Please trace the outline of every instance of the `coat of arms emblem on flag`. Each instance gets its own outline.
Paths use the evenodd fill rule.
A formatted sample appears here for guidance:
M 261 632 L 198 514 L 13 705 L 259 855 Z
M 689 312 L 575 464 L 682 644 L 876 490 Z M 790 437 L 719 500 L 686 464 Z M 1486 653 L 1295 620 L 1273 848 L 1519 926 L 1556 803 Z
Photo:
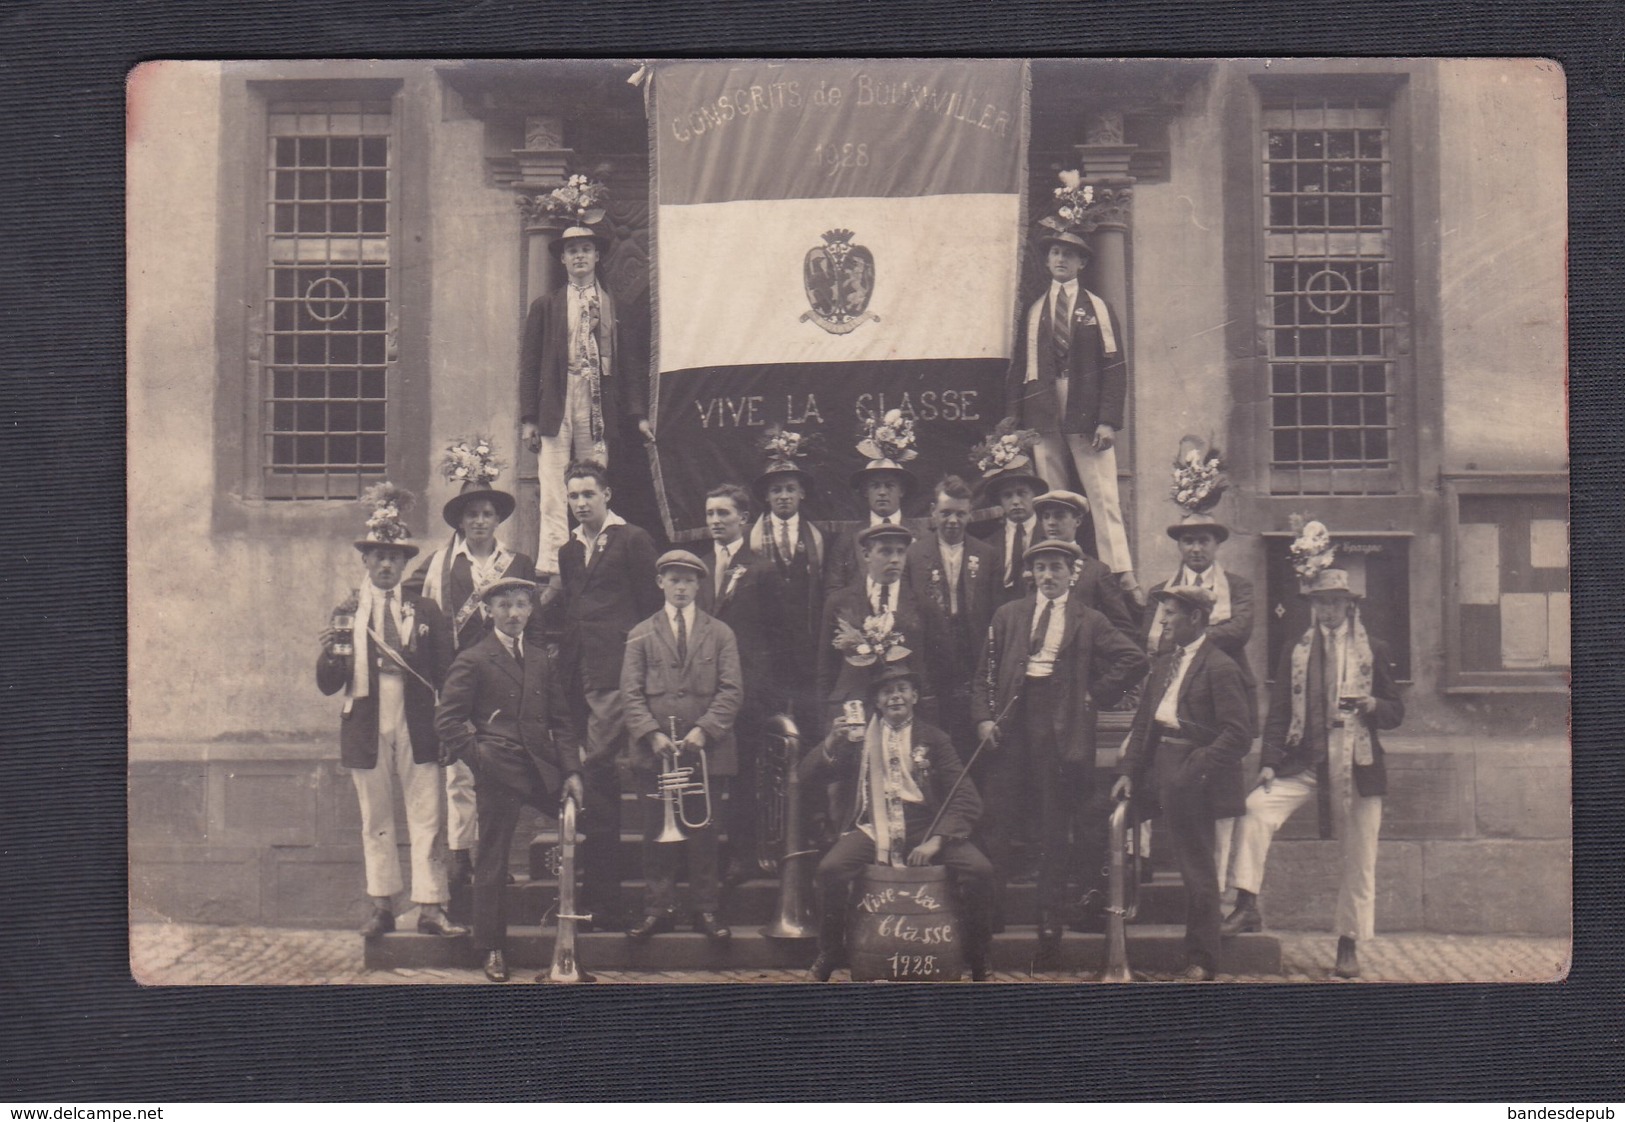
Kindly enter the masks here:
M 873 254 L 867 246 L 852 244 L 853 230 L 833 229 L 823 234 L 824 245 L 815 246 L 807 251 L 804 261 L 804 286 L 811 310 L 801 315 L 800 322 L 812 321 L 832 334 L 847 334 L 868 320 L 879 320 L 880 316 L 867 310 L 874 290 L 876 270 Z

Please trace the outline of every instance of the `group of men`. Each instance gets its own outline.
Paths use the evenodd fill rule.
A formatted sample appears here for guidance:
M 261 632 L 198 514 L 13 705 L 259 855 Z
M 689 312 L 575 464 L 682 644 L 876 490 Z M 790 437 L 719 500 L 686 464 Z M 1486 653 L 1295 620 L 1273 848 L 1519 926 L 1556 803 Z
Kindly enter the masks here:
M 1057 950 L 1065 928 L 1100 929 L 1108 793 L 1096 786 L 1096 718 L 1144 683 L 1112 795 L 1133 798 L 1175 857 L 1189 896 L 1188 978 L 1213 977 L 1222 933 L 1258 929 L 1264 858 L 1274 830 L 1313 793 L 1345 841 L 1338 971 L 1357 974 L 1353 940 L 1371 935 L 1372 872 L 1383 785 L 1377 728 L 1393 728 L 1404 714 L 1379 641 L 1366 635 L 1340 569 L 1308 588 L 1317 624 L 1284 654 L 1264 728 L 1264 770 L 1249 796 L 1241 767 L 1256 732 L 1256 687 L 1243 651 L 1254 627 L 1251 585 L 1216 562 L 1227 528 L 1199 515 L 1169 526 L 1183 564 L 1142 606 L 1116 505 L 1112 436 L 1121 421 L 1122 345 L 1109 307 L 1075 283 L 1088 246 L 1073 234 L 1046 239 L 1053 288 L 1029 310 L 1029 334 L 1011 367 L 1011 414 L 1038 427 L 1037 470 L 1018 460 L 971 484 L 952 474 L 933 484 L 927 526 L 905 526 L 901 511 L 920 481 L 898 462 L 875 459 L 849 481 L 867 507 L 866 526 L 830 538 L 802 510 L 814 480 L 793 458 L 772 458 L 750 488 L 724 482 L 705 498 L 709 549 L 658 551 L 650 534 L 614 512 L 605 456 L 629 379 L 614 373 L 613 303 L 594 277 L 600 235 L 572 229 L 559 242 L 570 285 L 534 307 L 526 330 L 524 438 L 539 447 L 544 511 L 538 559 L 509 551 L 495 537 L 516 500 L 484 483 L 467 485 L 442 511 L 452 537 L 401 585 L 417 549 L 399 518 L 379 512 L 358 541 L 368 580 L 323 635 L 317 685 L 346 695 L 341 746 L 360 801 L 371 915 L 362 933 L 372 939 L 394 928 L 393 898 L 402 888 L 391 801 L 397 780 L 405 793 L 418 930 L 448 938 L 470 934 L 446 909 L 452 879 L 472 879 L 472 935 L 491 980 L 504 981 L 508 856 L 522 803 L 553 815 L 565 796 L 578 800 L 582 835 L 580 910 L 643 941 L 675 927 L 680 861 L 686 857 L 692 927 L 720 945 L 731 937 L 720 916 L 723 890 L 757 873 L 755 771 L 769 718 L 789 715 L 808 746 L 799 765 L 824 852 L 816 877 L 820 921 L 816 979 L 841 967 L 851 882 L 868 864 L 948 864 L 959 887 L 972 977 L 987 978 L 1009 883 L 1036 879 L 1040 961 Z M 683 830 L 683 844 L 661 842 L 673 770 L 703 758 L 720 816 Z M 619 842 L 622 789 L 642 795 L 644 900 L 627 910 Z M 1238 907 L 1225 920 L 1219 902 L 1234 833 Z M 1072 465 L 1088 494 L 1049 487 Z M 1002 517 L 971 533 L 974 508 L 998 507 Z M 1092 516 L 1094 557 L 1077 541 Z

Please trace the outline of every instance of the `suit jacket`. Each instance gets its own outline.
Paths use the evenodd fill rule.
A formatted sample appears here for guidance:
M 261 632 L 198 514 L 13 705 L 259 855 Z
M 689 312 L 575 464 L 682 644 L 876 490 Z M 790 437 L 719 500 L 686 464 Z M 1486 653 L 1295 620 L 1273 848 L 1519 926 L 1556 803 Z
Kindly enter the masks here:
M 534 301 L 527 314 L 521 348 L 519 377 L 521 422 L 534 422 L 543 435 L 556 436 L 565 410 L 568 358 L 568 284 Z M 606 358 L 609 375 L 599 380 L 605 430 L 609 440 L 622 423 L 635 421 L 647 415 L 645 380 L 638 369 L 640 353 L 647 355 L 641 343 L 641 331 L 624 320 L 619 305 L 600 276 L 598 283 L 602 308 L 598 333 L 600 356 Z
M 1054 733 L 1065 761 L 1093 766 L 1098 711 L 1115 703 L 1146 674 L 1148 663 L 1137 645 L 1076 596 L 1069 596 L 1065 610 L 1065 625 L 1054 670 L 1065 686 L 1065 701 L 1056 707 Z M 999 607 L 992 622 L 982 670 L 973 680 L 972 717 L 979 722 L 1013 712 L 1012 702 L 1024 688 L 1031 634 L 1038 610 L 1037 594 Z M 1000 727 L 1006 734 L 1015 730 L 1008 725 Z
M 917 811 L 905 814 L 910 846 L 925 840 L 924 830 L 946 802 L 936 833 L 948 839 L 969 838 L 982 814 L 982 801 L 973 780 L 967 775 L 960 783 L 965 768 L 946 733 L 916 718 L 913 724 L 913 746 L 925 749 L 924 767 L 918 767 L 914 775 L 926 803 Z M 841 732 L 834 730 L 822 744 L 805 753 L 799 765 L 799 776 L 806 785 L 838 782 L 851 808 L 841 819 L 843 831 L 856 828 L 861 803 L 857 786 L 861 771 L 862 744 L 847 742 Z
M 414 618 L 411 635 L 403 635 L 405 662 L 436 689 L 426 687 L 410 674 L 403 673 L 406 718 L 415 763 L 435 763 L 440 757 L 435 728 L 435 691 L 441 683 L 453 653 L 451 631 L 448 622 L 434 601 L 402 592 L 402 607 L 411 606 Z M 378 694 L 378 659 L 388 657 L 375 653 L 369 672 L 368 696 L 347 699 L 341 717 L 341 765 L 351 769 L 372 769 L 377 763 L 379 729 Z M 318 687 L 325 696 L 347 689 L 351 681 L 352 656 L 332 656 L 325 649 L 318 657 L 316 675 Z M 366 626 L 358 618 L 357 627 Z
M 848 700 L 866 698 L 872 678 L 871 668 L 849 665 L 843 652 L 833 645 L 840 620 L 859 628 L 872 612 L 865 580 L 860 580 L 827 598 L 819 639 L 818 688 L 821 699 L 839 704 Z M 893 585 L 896 600 L 892 605 L 894 629 L 903 636 L 903 644 L 911 653 L 910 664 L 922 674 L 920 694 L 923 702 L 935 698 L 941 683 L 949 680 L 948 637 L 945 621 L 932 604 L 917 599 L 904 578 Z
M 949 643 L 948 657 L 944 659 L 946 677 L 939 687 L 946 693 L 963 690 L 967 700 L 970 680 L 979 665 L 987 631 L 995 606 L 996 553 L 986 542 L 966 536 L 959 573 L 958 616 L 950 613 L 950 597 L 940 541 L 935 531 L 929 531 L 908 550 L 904 579 L 917 602 L 932 605 L 945 624 Z
M 1252 582 L 1225 569 L 1225 576 L 1230 588 L 1231 619 L 1207 627 L 1207 640 L 1229 655 L 1241 672 L 1249 701 L 1249 711 L 1252 715 L 1248 728 L 1257 730 L 1257 681 L 1246 653 L 1246 647 L 1254 627 L 1254 591 Z M 1149 636 L 1157 612 L 1149 607 L 1144 614 L 1142 645 L 1149 646 Z M 1154 596 L 1169 584 L 1165 581 L 1157 584 L 1151 590 L 1151 604 L 1155 603 Z
M 708 573 L 702 581 L 697 604 L 701 610 L 726 624 L 734 634 L 741 662 L 746 705 L 758 710 L 767 704 L 766 691 L 770 657 L 768 644 L 764 636 L 762 618 L 762 596 L 771 562 L 753 555 L 747 539 L 740 543 L 729 569 L 738 575 L 726 578 L 720 599 L 715 588 L 715 550 L 699 553 Z
M 663 605 L 663 596 L 656 582 L 656 550 L 650 535 L 639 527 L 628 524 L 604 527 L 589 559 L 580 540 L 573 535 L 558 553 L 564 593 L 564 649 L 567 665 L 578 678 L 577 688 L 587 691 L 619 688 L 625 644 L 632 627 Z
M 818 667 L 817 642 L 824 604 L 824 573 L 829 541 L 802 515 L 799 524 L 799 541 L 794 544 L 795 559 L 785 559 L 765 540 L 771 527 L 766 514 L 753 525 L 747 543 L 763 566 L 760 572 L 758 607 L 763 640 L 767 648 L 772 691 L 771 708 L 785 708 L 790 696 L 814 688 Z M 760 541 L 763 548 L 753 548 Z
M 995 569 L 993 580 L 993 588 L 997 606 L 1022 599 L 1032 591 L 1025 582 L 1022 560 L 1019 556 L 1013 558 L 1014 578 L 1009 588 L 1005 588 L 1006 572 L 1006 555 L 1011 552 L 1010 536 L 1013 532 L 1008 519 L 1001 518 L 995 523 L 990 524 L 986 540 L 993 551 Z M 1036 517 L 1028 523 L 1027 546 L 1042 538 L 1042 530 Z
M 493 631 L 493 623 L 483 611 L 475 610 L 466 617 L 461 627 L 456 627 L 456 616 L 474 593 L 472 566 L 465 556 L 459 555 L 452 563 L 447 579 L 443 582 L 441 610 L 455 630 L 455 646 L 458 651 L 468 649 Z M 535 580 L 534 561 L 528 554 L 509 551 L 509 562 L 502 575 L 527 580 Z M 428 553 L 424 560 L 402 583 L 402 588 L 420 596 L 425 586 L 428 565 L 435 562 L 438 551 Z M 532 638 L 542 642 L 545 631 L 541 612 L 533 612 L 526 634 L 527 641 Z
M 1146 778 L 1162 737 L 1174 735 L 1198 743 L 1187 763 L 1201 776 L 1212 818 L 1231 818 L 1245 813 L 1246 787 L 1242 764 L 1252 742 L 1253 705 L 1239 666 L 1210 638 L 1197 649 L 1181 683 L 1176 710 L 1180 727 L 1177 734 L 1164 730 L 1153 720 L 1164 691 L 1156 688 L 1147 691 L 1137 710 L 1120 771 L 1133 777 L 1136 788 L 1136 805 L 1141 819 L 1156 816 L 1156 795 Z M 1175 649 L 1158 654 L 1151 681 L 1160 687 L 1173 672 Z
M 1304 735 L 1298 744 L 1289 744 L 1287 738 L 1291 720 L 1291 657 L 1296 641 L 1283 647 L 1274 681 L 1271 685 L 1269 708 L 1263 731 L 1260 766 L 1273 768 L 1278 776 L 1288 776 L 1317 767 L 1322 791 L 1328 789 L 1324 764 L 1327 748 L 1323 694 L 1313 686 L 1321 644 L 1318 635 L 1309 666 L 1311 687 L 1307 690 Z M 1393 677 L 1390 650 L 1382 640 L 1368 634 L 1373 658 L 1372 695 L 1378 703 L 1371 715 L 1350 715 L 1347 719 L 1363 720 L 1371 731 L 1373 764 L 1353 767 L 1356 786 L 1362 796 L 1378 796 L 1386 793 L 1386 776 L 1383 749 L 1376 731 L 1396 729 L 1404 719 L 1405 707 Z M 1330 824 L 1322 818 L 1323 830 Z
M 555 812 L 564 780 L 581 767 L 561 674 L 551 664 L 542 645 L 526 642 L 522 669 L 494 631 L 457 655 L 447 674 L 434 718 L 446 762 L 467 759 L 480 783 L 501 782 L 540 809 Z
M 1013 357 L 1006 377 L 1007 410 L 1020 427 L 1032 428 L 1047 436 L 1061 434 L 1093 434 L 1099 424 L 1122 428 L 1126 393 L 1126 342 L 1115 310 L 1106 308 L 1116 350 L 1109 355 L 1092 302 L 1080 284 L 1071 316 L 1069 349 L 1064 372 L 1069 380 L 1068 398 L 1064 417 L 1056 393 L 1056 380 L 1060 372 L 1054 354 L 1054 327 L 1050 322 L 1049 285 L 1028 310 L 1017 333 Z M 1027 383 L 1029 340 L 1036 342 L 1037 378 Z
M 657 763 L 647 740 L 656 731 L 670 733 L 675 718 L 678 740 L 696 725 L 705 732 L 708 771 L 715 777 L 737 775 L 737 754 L 732 728 L 745 698 L 736 637 L 727 625 L 696 608 L 692 630 L 687 637 L 687 661 L 679 661 L 675 637 L 663 607 L 636 626 L 627 639 L 620 686 L 633 768 L 656 771 Z

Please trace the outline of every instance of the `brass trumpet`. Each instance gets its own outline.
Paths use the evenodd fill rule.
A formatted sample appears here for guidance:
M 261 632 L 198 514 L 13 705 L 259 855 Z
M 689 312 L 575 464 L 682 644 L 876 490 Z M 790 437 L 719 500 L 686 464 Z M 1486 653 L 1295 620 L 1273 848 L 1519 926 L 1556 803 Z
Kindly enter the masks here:
M 1128 962 L 1126 926 L 1137 914 L 1140 877 L 1140 829 L 1129 824 L 1130 801 L 1125 798 L 1119 800 L 1110 817 L 1109 838 L 1109 900 L 1107 908 L 1107 944 L 1106 965 L 1098 980 L 1105 982 L 1131 982 L 1137 980 Z
M 663 801 L 664 820 L 662 830 L 656 840 L 660 843 L 676 843 L 685 840 L 684 830 L 695 831 L 708 827 L 712 820 L 712 806 L 705 752 L 691 753 L 699 756 L 698 766 L 680 763 L 681 757 L 687 754 L 679 750 L 669 754 L 660 753 L 661 769 L 656 797 Z M 690 816 L 688 803 L 690 799 L 700 800 L 704 814 L 697 820 Z M 670 718 L 670 738 L 675 746 L 680 742 L 676 729 L 676 718 Z

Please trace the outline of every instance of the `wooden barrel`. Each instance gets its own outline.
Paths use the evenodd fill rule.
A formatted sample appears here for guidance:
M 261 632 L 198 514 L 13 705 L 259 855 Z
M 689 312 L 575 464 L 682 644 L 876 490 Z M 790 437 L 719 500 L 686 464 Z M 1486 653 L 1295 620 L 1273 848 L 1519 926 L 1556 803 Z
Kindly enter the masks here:
M 942 866 L 898 867 L 871 864 L 860 878 L 847 940 L 852 979 L 856 981 L 954 981 L 960 979 L 965 966 L 964 934 L 952 896 L 948 870 Z

